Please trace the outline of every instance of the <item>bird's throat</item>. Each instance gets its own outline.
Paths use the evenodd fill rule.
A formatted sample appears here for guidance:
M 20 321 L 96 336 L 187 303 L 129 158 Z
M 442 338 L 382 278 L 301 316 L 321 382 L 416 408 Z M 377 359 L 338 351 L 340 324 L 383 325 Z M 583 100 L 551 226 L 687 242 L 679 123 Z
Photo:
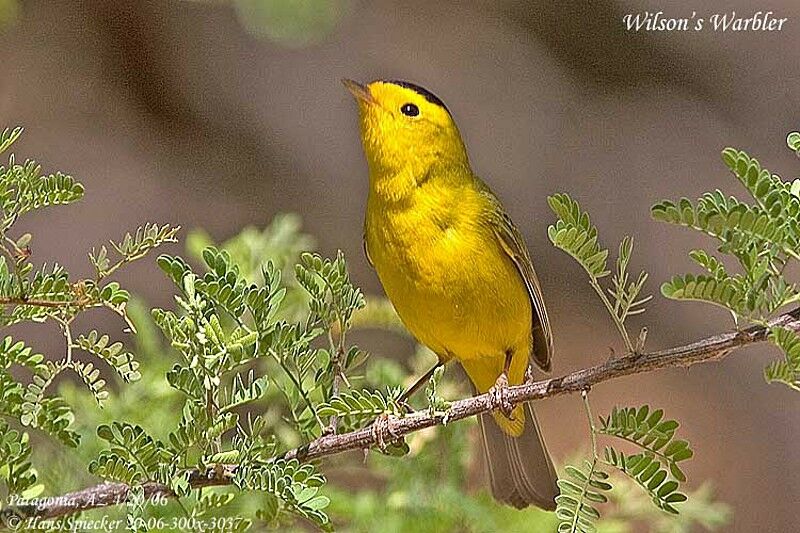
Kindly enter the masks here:
M 430 179 L 431 175 L 430 169 L 424 170 L 418 173 L 409 167 L 393 172 L 387 172 L 383 170 L 376 172 L 370 171 L 370 192 L 383 202 L 388 204 L 392 204 L 406 201 L 417 192 L 420 186 Z

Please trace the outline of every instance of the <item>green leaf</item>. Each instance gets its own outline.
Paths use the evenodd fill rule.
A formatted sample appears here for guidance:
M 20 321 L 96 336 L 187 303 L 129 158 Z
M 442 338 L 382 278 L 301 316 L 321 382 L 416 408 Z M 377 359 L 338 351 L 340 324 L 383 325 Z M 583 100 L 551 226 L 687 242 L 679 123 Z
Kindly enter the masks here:
M 548 227 L 548 235 L 552 243 L 557 247 L 568 253 L 580 263 L 590 276 L 596 279 L 608 275 L 607 264 L 608 250 L 601 248 L 598 242 L 598 234 L 597 229 L 591 222 L 588 213 L 582 211 L 578 203 L 566 194 L 556 194 L 548 198 L 549 206 L 558 217 L 556 224 Z
M 731 148 L 726 148 L 723 152 L 723 160 L 732 172 L 746 188 L 771 219 L 778 222 L 791 221 L 800 214 L 800 199 L 791 190 L 791 185 L 784 182 L 780 177 L 761 167 L 759 162 L 744 152 Z M 791 133 L 786 142 L 792 137 Z M 791 226 L 796 229 L 796 225 Z
M 357 428 L 381 415 L 388 414 L 399 417 L 403 412 L 403 407 L 398 403 L 403 391 L 399 388 L 389 389 L 384 393 L 374 390 L 352 390 L 342 392 L 337 396 L 319 405 L 317 412 L 319 416 L 324 417 L 338 416 L 344 428 Z
M 733 273 L 722 260 L 703 250 L 694 250 L 689 255 L 709 274 L 677 276 L 662 286 L 662 293 L 671 298 L 703 301 L 720 306 L 731 311 L 737 324 L 741 318 L 752 323 L 764 323 L 784 306 L 800 301 L 800 286 L 788 281 L 784 274 L 791 260 L 800 260 L 800 181 L 789 183 L 785 182 L 743 151 L 727 147 L 722 153 L 722 160 L 737 180 L 747 191 L 753 200 L 749 203 L 724 194 L 719 190 L 707 193 L 694 202 L 684 198 L 677 202 L 663 201 L 652 207 L 652 214 L 655 219 L 692 228 L 716 239 L 719 244 L 718 252 L 734 257 L 742 270 L 742 274 Z M 786 378 L 787 368 L 777 363 L 768 370 L 770 376 Z M 791 147 L 796 143 L 797 135 L 792 133 L 787 140 Z
M 640 448 L 642 452 L 638 454 L 628 455 L 611 446 L 607 446 L 604 452 L 605 462 L 628 476 L 649 494 L 656 506 L 669 513 L 676 514 L 677 510 L 672 504 L 686 498 L 683 494 L 676 492 L 679 488 L 680 483 L 687 480 L 679 464 L 693 456 L 693 452 L 687 441 L 675 438 L 679 424 L 676 420 L 664 419 L 663 410 L 651 410 L 648 405 L 637 407 L 614 407 L 610 415 L 605 418 L 601 417 L 597 433 L 611 436 L 625 441 Z
M 339 251 L 335 260 L 323 258 L 317 254 L 305 253 L 301 254 L 301 262 L 296 266 L 295 273 L 298 283 L 307 291 L 311 298 L 309 305 L 313 317 L 321 322 L 327 330 L 335 325 L 343 330 L 348 330 L 354 312 L 364 307 L 365 301 L 362 292 L 351 283 L 343 253 Z
M 790 149 L 796 151 L 794 152 L 800 153 L 800 132 L 790 132 L 787 137 L 787 144 Z
M 771 203 L 771 209 L 760 206 L 749 206 L 732 197 L 726 197 L 719 191 L 705 194 L 695 205 L 684 198 L 677 205 L 667 200 L 653 206 L 651 212 L 653 217 L 658 220 L 695 229 L 719 240 L 729 250 L 742 252 L 750 242 L 762 246 L 769 243 L 779 246 L 783 252 L 795 256 L 800 234 L 798 230 L 800 226 L 796 218 L 800 211 L 800 199 L 793 197 L 787 188 L 785 192 L 787 199 Z
M 205 397 L 205 393 L 202 381 L 198 377 L 196 373 L 190 368 L 184 367 L 179 364 L 175 364 L 170 371 L 166 375 L 168 383 L 174 388 L 182 392 L 192 399 L 199 401 Z
M 689 252 L 689 257 L 706 270 L 716 279 L 725 279 L 730 277 L 723 263 L 718 259 L 704 250 L 693 250 Z
M 633 407 L 621 408 L 615 406 L 607 418 L 600 418 L 600 426 L 597 433 L 615 437 L 635 445 L 664 465 L 678 481 L 683 482 L 687 480 L 678 463 L 694 456 L 688 441 L 674 438 L 679 425 L 675 420 L 663 419 L 663 411 L 659 409 L 651 412 L 649 406 L 645 405 L 638 408 Z M 645 464 L 641 462 L 637 468 L 645 468 Z
M 105 387 L 105 380 L 100 377 L 100 371 L 91 363 L 72 360 L 68 365 L 83 381 L 90 391 L 100 407 L 102 407 L 105 400 L 108 398 L 109 394 Z
M 129 488 L 126 504 L 126 516 L 127 530 L 139 533 L 147 530 L 144 518 L 146 500 L 143 486 L 139 485 L 134 485 Z
M 671 299 L 701 301 L 719 306 L 739 315 L 748 315 L 747 291 L 743 279 L 736 277 L 729 277 L 686 274 L 682 276 L 675 276 L 669 281 L 662 284 L 661 291 L 664 296 Z
M 176 235 L 180 228 L 165 224 L 160 226 L 156 224 L 147 223 L 139 227 L 132 233 L 127 233 L 121 241 L 110 241 L 111 246 L 127 261 L 131 261 L 144 256 L 151 250 L 164 244 L 177 242 Z
M 5 151 L 19 138 L 23 131 L 23 127 L 15 127 L 14 129 L 6 128 L 0 132 L 0 155 Z
M 196 504 L 193 510 L 197 516 L 203 516 L 211 512 L 215 514 L 221 509 L 231 503 L 235 498 L 235 494 L 228 492 L 217 492 L 203 491 Z
M 596 522 L 600 517 L 600 513 L 592 503 L 604 503 L 609 500 L 604 493 L 612 488 L 610 483 L 605 481 L 608 477 L 606 473 L 599 469 L 596 460 L 592 462 L 586 461 L 583 470 L 567 464 L 563 476 L 557 481 L 561 494 L 555 498 L 557 506 L 555 513 L 559 521 L 558 532 L 589 533 L 596 531 Z
M 0 482 L 7 487 L 9 494 L 18 494 L 26 497 L 42 485 L 37 485 L 37 473 L 32 467 L 30 461 L 31 450 L 28 433 L 19 431 L 10 427 L 4 419 L 0 417 L 0 457 L 4 458 L 0 462 Z
M 256 378 L 253 370 L 251 369 L 246 378 L 242 378 L 241 374 L 237 374 L 234 378 L 229 393 L 222 393 L 225 399 L 220 407 L 220 412 L 227 412 L 262 398 L 266 392 L 269 382 L 269 376 L 263 376 Z
M 764 375 L 767 382 L 779 382 L 795 390 L 800 390 L 800 336 L 795 332 L 783 327 L 771 327 L 768 338 L 770 342 L 779 347 L 784 352 L 784 360 L 771 362 L 764 370 Z
M 31 348 L 25 345 L 24 341 L 15 341 L 11 336 L 6 336 L 0 343 L 0 369 L 8 369 L 12 365 L 20 365 L 34 371 L 46 369 L 43 355 L 33 352 Z
M 97 430 L 97 435 L 108 443 L 111 448 L 101 451 L 99 456 L 89 464 L 89 472 L 105 479 L 123 482 L 130 484 L 138 484 L 145 480 L 157 479 L 158 474 L 162 473 L 162 465 L 169 462 L 171 456 L 164 445 L 147 434 L 142 427 L 125 422 L 115 422 L 110 425 L 100 425 Z
M 627 269 L 633 250 L 633 239 L 626 235 L 619 245 L 619 253 L 616 263 L 616 271 L 612 278 L 612 289 L 607 290 L 613 299 L 613 310 L 620 322 L 624 322 L 628 316 L 640 314 L 645 311 L 644 305 L 651 299 L 651 295 L 640 298 L 640 294 L 648 277 L 647 273 L 642 270 L 635 281 L 630 281 Z
M 36 209 L 56 205 L 72 203 L 82 198 L 84 193 L 83 186 L 72 178 L 59 172 L 45 176 L 41 176 L 41 167 L 32 161 L 27 161 L 23 164 L 16 164 L 13 155 L 9 161 L 8 167 L 0 166 L 0 206 L 3 212 L 3 216 L 0 228 L 3 232 L 7 231 L 21 215 Z
M 663 468 L 657 458 L 646 452 L 634 455 L 627 455 L 609 446 L 605 450 L 604 454 L 606 463 L 617 468 L 621 472 L 625 474 L 649 494 L 654 504 L 661 509 L 670 514 L 678 514 L 678 509 L 672 504 L 686 501 L 686 495 L 677 491 L 680 483 L 670 478 L 668 471 Z
M 74 340 L 74 347 L 79 348 L 107 362 L 126 383 L 137 381 L 142 377 L 138 370 L 139 364 L 133 358 L 133 354 L 124 350 L 122 343 L 116 342 L 111 344 L 108 335 L 100 335 L 96 330 L 92 330 L 88 335 L 81 335 Z
M 329 502 L 326 497 L 316 496 L 317 488 L 325 483 L 325 478 L 315 470 L 313 465 L 306 463 L 302 464 L 295 460 L 276 459 L 266 462 L 254 461 L 245 450 L 233 480 L 233 484 L 240 489 L 259 490 L 275 496 L 284 503 L 285 509 L 319 526 L 327 529 L 330 521 L 324 510 Z

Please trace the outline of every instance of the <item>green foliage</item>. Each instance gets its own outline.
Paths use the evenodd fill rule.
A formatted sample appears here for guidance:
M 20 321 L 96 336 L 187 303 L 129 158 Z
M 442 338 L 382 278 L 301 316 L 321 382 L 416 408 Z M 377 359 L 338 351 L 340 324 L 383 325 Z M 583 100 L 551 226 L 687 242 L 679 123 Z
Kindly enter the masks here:
M 239 466 L 233 483 L 240 489 L 256 490 L 264 492 L 277 498 L 286 509 L 308 520 L 326 530 L 331 529 L 328 517 L 324 510 L 329 505 L 329 499 L 325 496 L 318 494 L 319 489 L 325 482 L 325 478 L 321 474 L 317 473 L 311 464 L 302 464 L 294 459 L 288 461 L 280 458 L 264 463 L 252 463 L 245 460 Z
M 607 276 L 610 272 L 607 267 L 608 250 L 601 247 L 598 241 L 598 232 L 596 227 L 592 224 L 588 214 L 580 208 L 579 204 L 568 195 L 562 193 L 548 197 L 548 203 L 558 218 L 555 225 L 548 227 L 548 236 L 555 246 L 565 251 L 575 258 L 593 279 L 597 279 Z
M 137 533 L 146 530 L 142 525 L 144 521 L 145 501 L 144 487 L 140 485 L 134 485 L 129 490 L 128 497 L 126 502 L 126 524 L 128 530 Z
M 767 382 L 779 382 L 795 390 L 800 391 L 800 336 L 793 331 L 782 327 L 774 327 L 770 329 L 769 340 L 783 351 L 785 356 L 784 361 L 775 361 L 769 364 L 764 370 L 764 375 Z
M 638 408 L 614 408 L 608 417 L 600 419 L 601 423 L 598 433 L 613 436 L 642 448 L 645 453 L 657 458 L 664 463 L 673 477 L 680 482 L 686 482 L 686 477 L 678 463 L 692 457 L 693 453 L 687 441 L 675 439 L 675 433 L 680 424 L 676 420 L 664 419 L 663 410 L 659 409 L 651 411 L 649 406 L 645 405 Z
M 224 388 L 222 392 L 223 399 L 222 404 L 225 406 L 220 410 L 227 412 L 263 398 L 269 383 L 268 376 L 263 376 L 255 378 L 252 368 L 245 379 L 241 374 L 236 374 L 233 379 L 229 392 L 226 392 Z
M 645 405 L 638 408 L 614 408 L 606 419 L 601 418 L 601 426 L 597 433 L 613 436 L 641 448 L 642 452 L 634 455 L 628 455 L 611 446 L 605 447 L 605 460 L 635 481 L 647 492 L 658 507 L 672 514 L 679 514 L 674 504 L 686 501 L 686 495 L 677 490 L 686 477 L 679 463 L 692 457 L 693 453 L 687 441 L 674 438 L 679 425 L 677 421 L 663 418 L 663 411 L 659 409 L 651 412 L 649 406 Z
M 679 464 L 694 455 L 687 441 L 674 438 L 679 425 L 677 421 L 665 418 L 662 409 L 651 410 L 649 406 L 622 408 L 614 407 L 610 415 L 604 418 L 600 417 L 600 426 L 596 428 L 589 408 L 588 395 L 584 394 L 584 400 L 589 418 L 593 452 L 591 459 L 582 470 L 568 465 L 558 482 L 562 493 L 557 499 L 557 515 L 559 519 L 559 531 L 580 532 L 595 530 L 600 513 L 595 504 L 606 503 L 608 499 L 604 492 L 612 489 L 608 474 L 598 467 L 600 463 L 615 468 L 648 494 L 655 506 L 668 513 L 678 515 L 676 504 L 688 501 L 687 494 L 678 490 L 686 477 Z M 598 455 L 596 438 L 602 435 L 612 437 L 640 449 L 640 453 L 628 454 L 612 445 L 605 446 L 603 457 Z
M 289 320 L 296 320 L 307 315 L 309 294 L 299 286 L 294 277 L 294 269 L 302 252 L 313 250 L 316 244 L 312 237 L 302 232 L 300 218 L 294 214 L 280 214 L 275 216 L 272 222 L 263 229 L 246 227 L 239 233 L 219 245 L 213 241 L 210 236 L 201 230 L 192 230 L 187 237 L 187 253 L 196 260 L 203 261 L 203 251 L 210 246 L 229 253 L 232 262 L 238 266 L 242 275 L 248 282 L 259 284 L 263 281 L 262 269 L 268 264 L 272 264 L 275 270 L 279 271 L 281 283 L 286 292 L 278 313 L 280 317 Z
M 139 363 L 135 361 L 132 353 L 125 351 L 121 342 L 116 342 L 111 345 L 108 335 L 101 335 L 95 330 L 91 330 L 87 335 L 79 335 L 75 340 L 72 348 L 81 349 L 103 360 L 113 368 L 124 382 L 129 383 L 134 382 L 140 379 L 141 375 L 138 371 Z
M 606 461 L 616 467 L 635 481 L 650 495 L 655 505 L 667 512 L 678 515 L 678 511 L 674 506 L 674 504 L 686 501 L 687 497 L 684 493 L 677 492 L 678 482 L 668 478 L 668 473 L 660 464 L 658 460 L 644 453 L 633 455 L 626 455 L 608 447 L 606 451 Z
M 138 227 L 133 234 L 127 233 L 121 241 L 110 241 L 110 244 L 120 257 L 112 264 L 106 246 L 101 246 L 98 251 L 93 249 L 89 256 L 90 260 L 96 271 L 98 278 L 105 278 L 122 266 L 145 256 L 150 251 L 166 243 L 176 242 L 176 235 L 180 228 L 171 226 L 167 224 L 160 226 L 146 222 L 145 226 Z
M 106 381 L 100 377 L 100 370 L 94 367 L 94 365 L 90 362 L 72 361 L 69 365 L 78 376 L 85 384 L 101 408 L 104 401 L 108 398 L 109 394 L 105 387 Z
M 21 135 L 24 129 L 20 127 L 15 127 L 14 129 L 6 128 L 0 131 L 0 154 L 6 151 Z
M 705 250 L 692 250 L 688 255 L 708 273 L 677 275 L 662 285 L 661 290 L 667 298 L 706 302 L 727 310 L 731 313 L 737 326 L 744 322 L 770 327 L 770 321 L 782 308 L 800 301 L 800 286 L 787 276 L 800 259 L 800 180 L 786 182 L 762 166 L 760 162 L 743 151 L 727 147 L 722 153 L 723 162 L 751 197 L 749 202 L 741 201 L 718 190 L 705 194 L 694 203 L 685 198 L 677 202 L 663 201 L 652 207 L 652 214 L 655 219 L 691 228 L 712 237 L 718 242 L 717 253 L 727 256 L 738 265 L 738 272 L 732 270 L 724 260 Z M 779 382 L 796 389 L 800 363 L 795 334 L 786 328 L 770 328 L 770 340 L 784 351 L 785 359 L 771 363 L 763 370 L 767 382 Z M 792 131 L 787 138 L 789 148 L 800 154 L 800 134 Z
M 14 237 L 9 235 L 22 215 L 51 206 L 67 204 L 80 200 L 84 193 L 83 186 L 62 172 L 44 176 L 39 165 L 29 160 L 19 165 L 12 154 L 7 166 L 0 166 L 0 304 L 0 327 L 29 322 L 53 322 L 60 328 L 66 341 L 64 356 L 58 361 L 48 361 L 21 342 L 6 336 L 0 347 L 0 423 L 4 429 L 14 424 L 43 431 L 70 447 L 78 446 L 79 435 L 72 427 L 75 417 L 72 408 L 61 396 L 48 394 L 51 386 L 64 371 L 70 371 L 83 383 L 98 404 L 103 404 L 109 396 L 101 369 L 94 362 L 78 360 L 73 353 L 79 349 L 111 365 L 126 382 L 138 379 L 137 364 L 130 353 L 124 352 L 119 342 L 108 347 L 108 337 L 94 331 L 73 340 L 74 320 L 91 308 L 108 308 L 127 321 L 126 307 L 130 294 L 107 277 L 120 266 L 141 257 L 149 250 L 166 242 L 173 242 L 177 228 L 146 226 L 124 239 L 116 248 L 123 258 L 111 267 L 104 247 L 99 254 L 91 256 L 94 266 L 104 265 L 93 278 L 73 281 L 67 271 L 58 264 L 36 266 L 32 263 L 31 234 Z M 27 459 L 29 454 L 29 433 L 20 429 L 9 430 L 4 433 L 3 447 L 10 453 L 0 455 L 0 487 L 4 486 L 12 494 L 25 493 L 36 486 L 37 474 Z M 0 154 L 8 149 L 21 136 L 22 128 L 3 130 L 0 134 Z M 28 371 L 16 372 L 14 366 Z
M 635 520 L 638 524 L 647 523 L 651 532 L 658 533 L 691 533 L 697 531 L 706 531 L 725 530 L 725 526 L 730 523 L 732 514 L 730 507 L 724 503 L 714 500 L 712 488 L 709 483 L 704 483 L 698 488 L 687 493 L 688 500 L 680 504 L 680 515 L 671 514 L 654 505 L 648 492 L 642 490 L 640 485 L 628 476 L 612 471 L 612 479 L 614 487 L 610 494 L 612 501 L 616 504 L 612 515 L 603 522 L 617 525 L 614 531 L 639 531 L 640 527 L 628 525 Z
M 401 415 L 404 411 L 398 401 L 403 392 L 400 388 L 389 389 L 385 394 L 374 390 L 352 390 L 341 393 L 327 402 L 320 404 L 317 412 L 322 417 L 338 416 L 344 430 L 349 430 L 358 428 L 380 416 L 386 414 L 397 416 Z
M 102 425 L 97 428 L 97 435 L 109 444 L 109 448 L 102 451 L 98 458 L 89 464 L 89 471 L 93 474 L 106 479 L 122 482 L 131 485 L 137 485 L 146 480 L 157 480 L 163 462 L 170 460 L 170 455 L 165 445 L 149 436 L 143 428 L 132 424 L 116 422 L 110 425 Z
M 312 319 L 319 322 L 326 328 L 330 328 L 335 325 L 342 330 L 348 329 L 354 312 L 364 307 L 364 298 L 360 290 L 351 284 L 343 254 L 339 252 L 335 260 L 324 259 L 315 254 L 305 253 L 301 255 L 301 262 L 296 268 L 297 281 L 311 295 L 310 308 Z
M 13 154 L 9 159 L 8 167 L 0 166 L 0 207 L 3 217 L 0 223 L 0 232 L 7 232 L 20 216 L 33 210 L 49 206 L 72 203 L 82 198 L 84 193 L 83 186 L 78 183 L 71 177 L 60 173 L 45 176 L 41 175 L 41 167 L 33 161 L 28 160 L 21 164 L 17 164 Z M 11 135 L 6 142 L 9 146 L 18 136 Z
M 377 393 L 360 395 L 345 376 L 365 359 L 363 352 L 344 343 L 354 313 L 365 305 L 360 291 L 351 284 L 341 252 L 334 261 L 312 254 L 303 254 L 296 268 L 297 285 L 283 282 L 283 270 L 270 262 L 258 265 L 259 280 L 248 279 L 256 266 L 236 264 L 230 251 L 209 245 L 199 253 L 204 267 L 198 272 L 181 257 L 162 255 L 157 263 L 177 288 L 176 309 L 153 309 L 152 318 L 179 359 L 166 373 L 168 384 L 184 396 L 180 420 L 163 441 L 153 438 L 141 426 L 102 425 L 97 434 L 111 445 L 92 462 L 90 470 L 100 477 L 137 484 L 153 479 L 169 485 L 177 494 L 188 498 L 192 492 L 186 477 L 190 471 L 203 472 L 219 463 L 237 463 L 233 484 L 241 490 L 260 491 L 266 496 L 258 514 L 264 521 L 279 522 L 288 514 L 303 518 L 328 529 L 327 498 L 317 493 L 324 480 L 312 465 L 280 459 L 285 450 L 329 431 L 321 417 L 341 418 L 346 426 L 365 420 L 366 404 L 384 400 L 384 410 L 395 408 L 399 391 L 384 397 Z M 294 314 L 281 308 L 287 292 L 298 287 L 307 292 L 305 316 L 295 322 L 286 319 Z M 250 238 L 242 248 L 242 240 L 234 240 L 233 253 L 248 263 L 269 247 Z M 284 397 L 279 420 L 251 415 L 254 404 L 268 400 L 271 405 L 281 406 L 279 395 Z M 117 360 L 121 351 L 108 349 L 108 340 L 91 336 L 78 343 Z M 276 242 L 271 232 L 257 233 L 264 241 Z M 117 247 L 122 254 L 133 254 L 134 245 Z M 318 340 L 328 341 L 329 348 L 318 347 Z
M 7 488 L 10 494 L 20 494 L 25 490 L 34 486 L 37 480 L 37 473 L 32 467 L 30 460 L 31 451 L 28 434 L 11 428 L 5 420 L 0 419 L 0 457 L 4 458 L 0 466 L 0 480 Z
M 638 353 L 643 350 L 646 330 L 642 330 L 636 343 L 632 341 L 625 325 L 626 318 L 645 312 L 645 305 L 652 296 L 639 297 L 647 279 L 647 273 L 643 271 L 632 281 L 627 270 L 633 250 L 633 239 L 626 235 L 620 243 L 615 271 L 609 288 L 604 289 L 598 280 L 610 274 L 607 263 L 609 252 L 600 245 L 597 228 L 592 224 L 588 213 L 582 210 L 579 204 L 567 194 L 561 193 L 548 198 L 549 205 L 558 218 L 555 224 L 548 227 L 548 236 L 555 246 L 571 255 L 587 272 L 591 285 L 607 309 L 621 336 L 629 353 Z
M 460 422 L 406 436 L 410 452 L 400 460 L 385 455 L 370 454 L 363 465 L 360 455 L 345 464 L 348 476 L 340 486 L 334 477 L 325 488 L 331 500 L 329 508 L 332 519 L 341 531 L 364 532 L 374 531 L 377 516 L 382 531 L 392 532 L 415 531 L 459 531 L 481 533 L 504 531 L 523 531 L 533 533 L 551 533 L 558 530 L 560 520 L 556 514 L 531 507 L 521 510 L 497 504 L 485 488 L 484 480 L 474 478 L 476 462 L 484 460 L 474 441 L 475 423 Z M 699 492 L 689 492 L 690 500 L 681 505 L 681 514 L 676 516 L 666 513 L 654 506 L 641 488 L 619 471 L 611 469 L 605 482 L 614 487 L 610 490 L 591 489 L 608 499 L 608 503 L 586 502 L 604 512 L 594 523 L 599 533 L 631 533 L 650 530 L 655 533 L 688 533 L 699 530 L 701 523 L 708 531 L 723 530 L 731 515 L 724 505 L 716 502 L 706 486 Z M 467 391 L 462 383 L 454 381 L 452 374 L 445 374 L 439 386 L 454 395 L 464 395 Z M 563 469 L 560 477 L 581 485 Z M 569 463 L 583 465 L 584 461 Z
M 800 156 L 800 132 L 790 132 L 787 137 L 787 144 L 790 149 L 793 150 Z M 797 179 L 793 184 L 793 188 L 796 189 Z
M 584 470 L 569 465 L 565 467 L 565 475 L 558 480 L 558 485 L 561 493 L 556 499 L 557 506 L 556 515 L 559 520 L 558 532 L 588 533 L 596 531 L 596 522 L 600 517 L 600 513 L 592 503 L 606 503 L 609 499 L 604 493 L 612 488 L 611 484 L 607 482 L 608 474 L 599 469 L 596 460 L 591 462 L 586 461 Z
M 614 302 L 614 308 L 615 314 L 622 323 L 628 317 L 645 312 L 644 304 L 648 302 L 652 297 L 651 295 L 638 299 L 648 277 L 647 272 L 641 271 L 634 282 L 630 280 L 627 270 L 633 250 L 633 239 L 627 235 L 620 243 L 615 273 L 612 279 L 613 288 L 607 289 Z
M 664 283 L 662 287 L 662 293 L 669 298 L 676 299 L 702 301 L 714 304 L 726 309 L 729 309 L 737 313 L 747 313 L 747 305 L 746 294 L 743 288 L 744 282 L 741 277 L 730 277 L 720 270 L 717 276 L 697 275 L 689 274 L 673 277 L 671 281 Z M 756 298 L 763 293 L 754 293 Z
M 722 154 L 723 161 L 735 177 L 751 196 L 752 203 L 743 202 L 732 196 L 726 196 L 719 190 L 707 193 L 694 203 L 685 198 L 676 203 L 664 201 L 653 206 L 652 213 L 655 219 L 691 228 L 713 237 L 719 244 L 717 251 L 736 260 L 742 273 L 733 273 L 711 253 L 703 250 L 695 250 L 690 253 L 691 258 L 707 271 L 708 275 L 686 275 L 676 276 L 662 286 L 662 293 L 669 298 L 707 302 L 729 310 L 737 321 L 764 323 L 778 310 L 800 299 L 800 287 L 786 279 L 784 273 L 788 263 L 800 259 L 800 182 L 788 183 L 761 166 L 758 160 L 739 150 L 727 147 Z M 790 148 L 794 138 L 790 135 Z

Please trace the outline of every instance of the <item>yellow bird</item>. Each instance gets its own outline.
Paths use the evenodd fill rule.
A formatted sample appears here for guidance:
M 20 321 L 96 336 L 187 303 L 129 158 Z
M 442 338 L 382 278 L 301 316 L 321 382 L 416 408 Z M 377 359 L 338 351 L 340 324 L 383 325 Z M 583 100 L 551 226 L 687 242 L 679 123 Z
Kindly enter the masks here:
M 369 170 L 370 186 L 365 219 L 365 250 L 388 296 L 408 331 L 438 355 L 439 365 L 454 359 L 460 362 L 478 392 L 495 392 L 501 399 L 505 386 L 523 383 L 530 360 L 546 372 L 551 368 L 552 338 L 540 287 L 523 239 L 488 186 L 474 174 L 456 123 L 442 101 L 426 89 L 405 81 L 381 80 L 364 85 L 350 80 L 342 80 L 359 104 L 361 136 Z M 558 492 L 554 468 L 541 436 L 532 407 L 528 404 L 493 412 L 494 422 L 487 415 L 479 418 L 494 498 L 519 508 L 532 504 L 553 510 Z

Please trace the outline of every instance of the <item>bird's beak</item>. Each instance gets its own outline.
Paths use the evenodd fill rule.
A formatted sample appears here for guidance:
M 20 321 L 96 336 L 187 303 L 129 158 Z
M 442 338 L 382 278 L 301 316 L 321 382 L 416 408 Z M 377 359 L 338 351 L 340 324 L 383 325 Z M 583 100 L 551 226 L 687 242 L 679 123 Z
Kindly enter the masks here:
M 346 78 L 341 81 L 351 94 L 360 102 L 371 104 L 375 103 L 375 100 L 367 86 L 352 80 Z

